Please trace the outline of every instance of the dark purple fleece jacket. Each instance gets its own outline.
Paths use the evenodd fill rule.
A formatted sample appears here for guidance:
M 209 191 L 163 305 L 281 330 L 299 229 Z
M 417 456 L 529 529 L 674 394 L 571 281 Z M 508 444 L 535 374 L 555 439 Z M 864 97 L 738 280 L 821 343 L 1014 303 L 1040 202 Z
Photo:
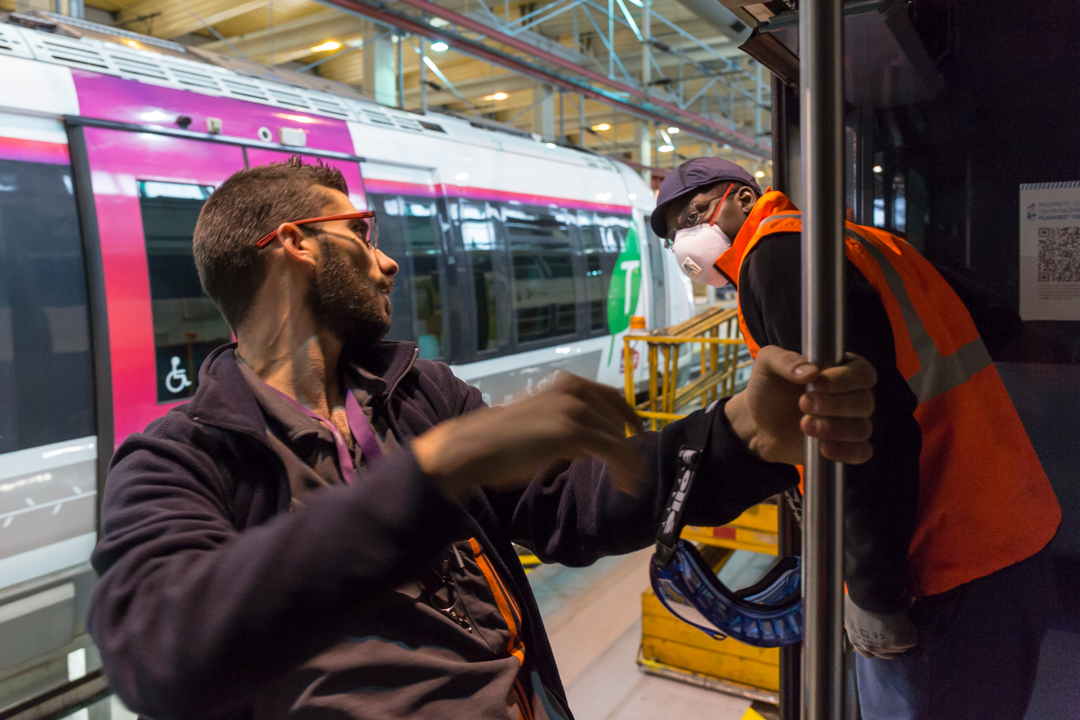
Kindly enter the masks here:
M 460 534 L 476 537 L 522 609 L 522 637 L 541 681 L 566 708 L 565 695 L 536 604 L 511 542 L 530 547 L 542 560 L 581 567 L 603 556 L 634 551 L 652 544 L 675 473 L 676 454 L 694 422 L 712 422 L 710 451 L 689 501 L 688 524 L 721 525 L 756 503 L 797 484 L 797 473 L 789 466 L 766 463 L 751 455 L 733 433 L 722 412 L 698 413 L 635 439 L 646 461 L 648 483 L 638 498 L 616 491 L 602 462 L 588 458 L 551 469 L 518 492 L 476 492 L 459 506 L 445 501 L 418 466 L 406 443 L 441 421 L 484 407 L 478 391 L 456 378 L 445 364 L 418 359 L 412 343 L 381 343 L 354 361 L 385 380 L 386 391 L 377 398 L 405 449 L 371 465 L 355 485 L 328 487 L 310 495 L 303 508 L 290 513 L 290 490 L 283 464 L 266 439 L 266 422 L 229 346 L 216 350 L 201 367 L 199 389 L 192 400 L 125 440 L 115 454 L 102 500 L 102 538 L 91 559 L 101 578 L 93 596 L 89 623 L 112 688 L 131 709 L 158 720 L 248 718 L 255 700 L 302 663 L 339 643 L 351 625 L 390 592 L 413 578 Z

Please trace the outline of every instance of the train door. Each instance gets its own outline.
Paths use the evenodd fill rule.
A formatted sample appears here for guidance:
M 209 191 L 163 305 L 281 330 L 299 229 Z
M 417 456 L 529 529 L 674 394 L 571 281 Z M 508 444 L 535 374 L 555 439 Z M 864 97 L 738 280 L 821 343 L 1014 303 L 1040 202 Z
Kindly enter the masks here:
M 460 285 L 463 289 L 466 321 L 462 323 L 463 349 L 463 362 L 472 362 L 494 358 L 508 353 L 512 350 L 511 267 L 506 251 L 506 238 L 501 226 L 500 211 L 497 203 L 480 200 L 460 199 L 449 200 L 450 217 L 458 230 L 463 255 L 462 270 L 466 277 Z
M 201 287 L 192 258 L 192 234 L 203 203 L 228 176 L 245 167 L 243 148 L 146 133 L 87 127 L 83 130 L 97 220 L 108 319 L 115 441 L 117 445 L 131 433 L 140 431 L 174 404 L 192 397 L 198 384 L 198 369 L 209 352 L 232 339 L 230 329 Z
M 453 294 L 451 270 L 456 268 L 456 259 L 449 245 L 450 237 L 445 201 L 440 197 L 432 170 L 365 161 L 361 166 L 369 206 L 377 212 L 380 231 L 380 247 L 400 265 L 392 296 L 393 322 L 387 339 L 413 341 L 419 346 L 420 357 L 448 361 L 457 351 L 451 342 L 450 299 Z
M 85 631 L 85 612 L 94 577 L 87 561 L 96 540 L 96 460 L 98 452 L 88 298 L 83 251 L 65 132 L 57 120 L 0 113 L 0 708 L 62 685 L 70 679 L 69 658 L 86 666 L 90 640 Z

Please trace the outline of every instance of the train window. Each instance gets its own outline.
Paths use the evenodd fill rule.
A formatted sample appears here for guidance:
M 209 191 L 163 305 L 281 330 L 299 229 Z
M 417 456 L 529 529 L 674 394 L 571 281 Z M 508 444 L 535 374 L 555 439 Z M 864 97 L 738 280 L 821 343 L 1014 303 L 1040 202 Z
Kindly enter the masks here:
M 69 166 L 0 160 L 0 453 L 7 453 L 95 434 L 89 323 L 82 248 Z M 20 493 L 0 493 L 0 527 L 4 521 L 5 501 Z
M 476 351 L 481 352 L 495 351 L 508 343 L 506 331 L 500 332 L 500 328 L 505 328 L 505 323 L 500 323 L 498 282 L 496 275 L 496 253 L 500 250 L 493 212 L 489 206 L 485 204 L 462 201 L 460 205 L 460 225 L 464 249 L 470 256 L 475 305 Z
M 557 210 L 550 211 L 511 204 L 503 207 L 503 218 L 509 235 L 520 237 L 551 238 L 570 238 L 570 219 Z
M 434 359 L 442 357 L 445 351 L 443 340 L 442 287 L 440 267 L 441 241 L 435 204 L 430 198 L 401 198 L 411 252 L 415 307 L 414 322 L 414 336 L 420 351 L 420 357 Z
M 513 269 L 514 290 L 513 297 L 518 342 L 523 343 L 576 334 L 576 294 L 569 226 L 566 218 L 549 212 L 510 206 L 503 209 L 503 215 L 509 238 L 509 247 Z
M 514 274 L 514 306 L 517 323 L 517 340 L 522 343 L 574 334 L 576 330 L 576 298 L 571 247 L 570 242 L 545 242 L 510 237 L 510 245 Z
M 570 229 L 572 219 L 559 211 L 510 204 L 502 207 L 502 215 L 508 236 L 513 275 L 513 300 L 517 342 L 526 343 L 575 334 L 577 330 L 576 317 L 577 297 Z
M 607 316 L 608 294 L 614 268 L 618 257 L 625 247 L 628 218 L 616 217 L 604 217 L 581 212 L 579 216 L 582 248 L 584 254 L 589 313 L 589 333 L 608 332 Z
M 198 369 L 205 358 L 214 348 L 231 341 L 231 331 L 212 301 L 202 289 L 192 255 L 192 238 L 199 211 L 214 188 L 200 185 L 145 181 L 139 183 L 140 204 L 146 247 L 151 296 L 155 347 L 158 402 L 170 402 L 194 396 L 198 380 Z

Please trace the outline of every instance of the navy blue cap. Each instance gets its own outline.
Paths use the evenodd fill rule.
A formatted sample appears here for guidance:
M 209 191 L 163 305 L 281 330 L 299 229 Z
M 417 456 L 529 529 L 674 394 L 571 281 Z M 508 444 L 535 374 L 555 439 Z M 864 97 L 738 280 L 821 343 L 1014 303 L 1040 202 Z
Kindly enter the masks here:
M 660 188 L 657 199 L 657 206 L 651 218 L 651 226 L 656 235 L 662 238 L 667 234 L 666 212 L 671 203 L 693 196 L 705 188 L 727 181 L 735 181 L 751 187 L 761 196 L 762 191 L 752 174 L 733 162 L 716 157 L 702 157 L 692 159 L 684 163 L 667 175 Z

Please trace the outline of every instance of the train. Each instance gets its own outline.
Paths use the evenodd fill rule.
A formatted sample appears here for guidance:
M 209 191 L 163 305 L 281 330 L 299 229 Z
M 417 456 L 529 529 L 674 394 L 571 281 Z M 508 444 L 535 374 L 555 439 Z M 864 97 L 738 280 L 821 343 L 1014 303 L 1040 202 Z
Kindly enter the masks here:
M 402 266 L 392 296 L 394 318 L 388 339 L 415 341 L 422 357 L 442 360 L 494 405 L 545 388 L 563 371 L 624 387 L 623 337 L 636 315 L 655 328 L 690 318 L 694 306 L 691 286 L 648 227 L 655 194 L 636 172 L 619 162 L 474 118 L 383 107 L 343 85 L 230 59 L 126 31 L 39 12 L 0 21 L 0 646 L 0 706 L 7 706 L 5 686 L 27 688 L 25 667 L 37 667 L 42 685 L 63 653 L 93 653 L 82 623 L 93 576 L 87 562 L 96 539 L 98 493 L 113 447 L 195 393 L 200 363 L 210 351 L 233 338 L 229 327 L 201 288 L 191 254 L 192 233 L 201 206 L 219 184 L 239 169 L 299 156 L 340 168 L 355 206 L 378 212 L 382 249 Z

